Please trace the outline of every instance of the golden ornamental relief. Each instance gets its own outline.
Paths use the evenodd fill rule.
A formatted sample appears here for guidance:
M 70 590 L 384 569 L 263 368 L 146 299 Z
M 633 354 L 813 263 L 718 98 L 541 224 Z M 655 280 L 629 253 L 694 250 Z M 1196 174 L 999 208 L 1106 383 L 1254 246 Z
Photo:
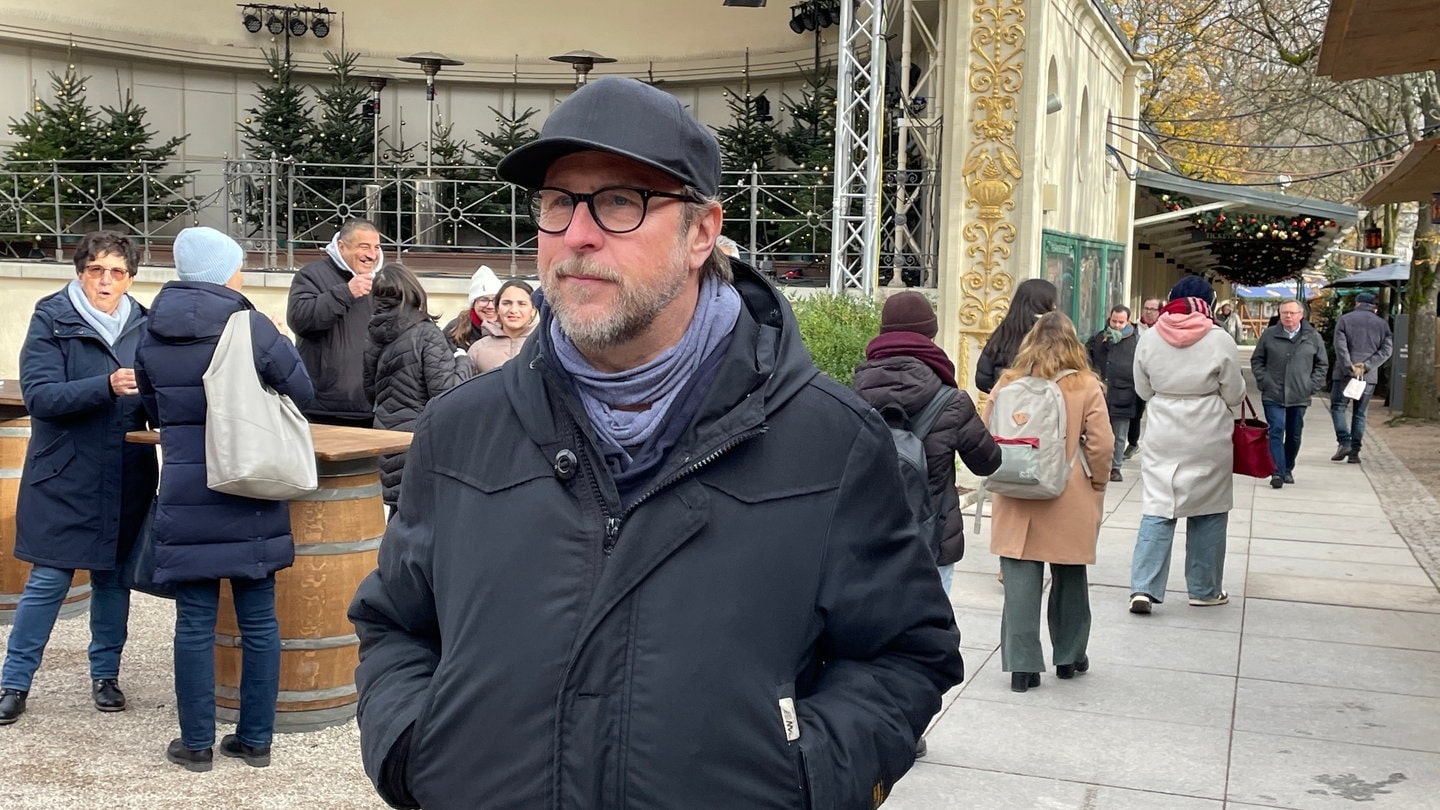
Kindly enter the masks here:
M 959 371 L 968 378 L 972 340 L 978 348 L 999 323 L 1007 312 L 1014 281 L 1006 266 L 1019 233 L 1012 219 L 1015 209 L 1014 194 L 1024 173 L 1016 143 L 1019 96 L 1024 84 L 1025 26 L 1025 0 L 974 0 L 971 18 L 973 25 L 970 40 L 968 86 L 971 92 L 972 140 L 960 167 L 966 194 L 964 205 L 968 221 L 962 228 L 967 266 L 960 276 L 957 316 L 960 324 Z

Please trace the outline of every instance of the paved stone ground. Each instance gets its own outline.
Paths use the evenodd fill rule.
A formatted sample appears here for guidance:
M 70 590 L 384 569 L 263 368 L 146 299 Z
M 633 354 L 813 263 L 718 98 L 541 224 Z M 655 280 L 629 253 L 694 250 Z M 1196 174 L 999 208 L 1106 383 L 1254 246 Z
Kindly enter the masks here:
M 1440 504 L 1374 430 L 1366 433 L 1366 446 L 1361 465 L 1379 497 L 1384 514 L 1405 540 L 1432 581 L 1440 586 Z M 1433 429 L 1440 431 L 1439 424 Z

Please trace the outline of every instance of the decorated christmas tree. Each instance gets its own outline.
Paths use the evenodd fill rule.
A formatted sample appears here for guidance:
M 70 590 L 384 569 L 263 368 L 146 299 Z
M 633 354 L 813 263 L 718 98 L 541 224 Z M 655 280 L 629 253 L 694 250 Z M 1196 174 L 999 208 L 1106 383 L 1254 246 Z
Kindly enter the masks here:
M 257 84 L 257 106 L 247 109 L 248 115 L 239 126 L 243 144 L 252 157 L 262 159 L 277 158 L 302 160 L 311 155 L 308 136 L 311 128 L 311 107 L 305 96 L 304 88 L 292 83 L 292 66 L 284 61 L 276 48 L 266 53 L 270 83 Z
M 492 132 L 475 131 L 480 143 L 471 151 L 478 164 L 484 196 L 476 206 L 483 245 L 525 245 L 535 238 L 537 232 L 528 217 L 521 191 L 499 179 L 494 170 L 503 157 L 513 150 L 538 138 L 538 133 L 529 121 L 539 110 L 530 107 L 520 112 L 513 97 L 508 114 L 494 107 L 489 108 L 495 117 L 496 127 Z
M 373 136 L 372 121 L 363 108 L 370 91 L 356 79 L 355 64 L 360 54 L 344 51 L 337 53 L 327 51 L 324 55 L 328 63 L 329 83 L 315 89 L 314 115 L 306 123 L 302 159 L 295 169 L 304 182 L 296 185 L 295 240 L 326 242 L 348 218 L 367 216 L 364 208 L 365 183 L 372 175 Z
M 787 94 L 782 99 L 790 122 L 788 128 L 777 136 L 777 151 L 793 168 L 789 186 L 777 195 L 777 208 L 785 218 L 799 221 L 783 226 L 781 251 L 808 257 L 821 262 L 831 249 L 831 217 L 833 205 L 833 175 L 836 99 L 828 64 L 815 69 L 802 69 L 805 85 L 798 100 Z
M 81 77 L 72 63 L 63 74 L 51 73 L 53 100 L 35 96 L 32 109 L 19 120 L 10 120 L 9 132 L 18 139 L 4 154 L 5 169 L 15 175 L 21 190 L 17 206 L 20 229 L 41 234 L 77 233 L 96 227 L 139 228 L 142 201 L 158 207 L 150 221 L 154 222 L 168 217 L 157 212 L 164 207 L 185 208 L 185 200 L 176 198 L 182 179 L 158 175 L 183 141 L 183 135 L 152 147 L 155 134 L 145 123 L 146 112 L 127 92 L 119 107 L 95 109 L 85 97 L 89 77 Z
M 770 103 L 763 93 L 755 97 L 748 88 L 742 94 L 726 89 L 725 96 L 731 119 L 731 124 L 714 128 L 721 152 L 722 169 L 747 185 L 728 202 L 724 233 L 748 250 L 751 242 L 751 215 L 756 219 L 754 238 L 756 250 L 767 254 L 785 229 L 779 220 L 788 216 L 793 202 L 784 196 L 777 197 L 775 189 L 769 185 L 777 179 L 772 173 L 776 169 L 778 129 L 770 110 Z M 752 196 L 748 184 L 753 180 L 760 186 Z M 760 173 L 758 179 L 744 175 L 753 169 Z

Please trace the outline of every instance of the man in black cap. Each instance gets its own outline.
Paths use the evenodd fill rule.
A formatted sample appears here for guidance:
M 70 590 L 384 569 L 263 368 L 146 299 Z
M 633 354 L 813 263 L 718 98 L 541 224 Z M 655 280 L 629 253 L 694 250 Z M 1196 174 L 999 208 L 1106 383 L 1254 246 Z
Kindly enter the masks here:
M 962 673 L 954 617 L 904 499 L 892 441 L 882 421 L 853 394 L 814 369 L 785 299 L 751 267 L 718 254 L 720 161 L 715 139 L 672 96 L 636 80 L 605 77 L 577 91 L 547 119 L 539 139 L 511 153 L 497 167 L 500 177 L 529 189 L 544 297 L 539 326 L 516 359 L 433 400 L 417 424 L 398 507 L 387 529 L 376 569 L 361 585 L 349 611 L 362 643 L 357 676 L 363 763 L 383 798 L 400 807 L 873 807 L 912 764 L 916 740 Z
M 1375 298 L 1372 293 L 1359 293 L 1352 311 L 1339 318 L 1333 336 L 1334 360 L 1330 399 L 1332 420 L 1337 440 L 1337 450 L 1330 460 L 1358 464 L 1367 418 L 1368 405 L 1378 382 L 1378 370 L 1391 356 L 1393 349 L 1392 333 L 1388 323 L 1376 313 Z M 1364 381 L 1363 393 L 1357 398 L 1347 397 L 1345 390 L 1354 378 Z

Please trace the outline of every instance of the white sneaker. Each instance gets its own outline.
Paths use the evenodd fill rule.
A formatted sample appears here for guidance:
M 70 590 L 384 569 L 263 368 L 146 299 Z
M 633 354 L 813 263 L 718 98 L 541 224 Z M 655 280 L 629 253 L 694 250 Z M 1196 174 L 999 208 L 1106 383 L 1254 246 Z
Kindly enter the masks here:
M 1152 600 L 1150 596 L 1142 593 L 1131 596 L 1129 612 L 1137 614 L 1150 614 L 1152 606 Z
M 1213 598 L 1203 599 L 1191 597 L 1188 603 L 1192 606 L 1214 606 L 1223 605 L 1228 603 L 1228 593 L 1222 590 L 1220 594 Z

